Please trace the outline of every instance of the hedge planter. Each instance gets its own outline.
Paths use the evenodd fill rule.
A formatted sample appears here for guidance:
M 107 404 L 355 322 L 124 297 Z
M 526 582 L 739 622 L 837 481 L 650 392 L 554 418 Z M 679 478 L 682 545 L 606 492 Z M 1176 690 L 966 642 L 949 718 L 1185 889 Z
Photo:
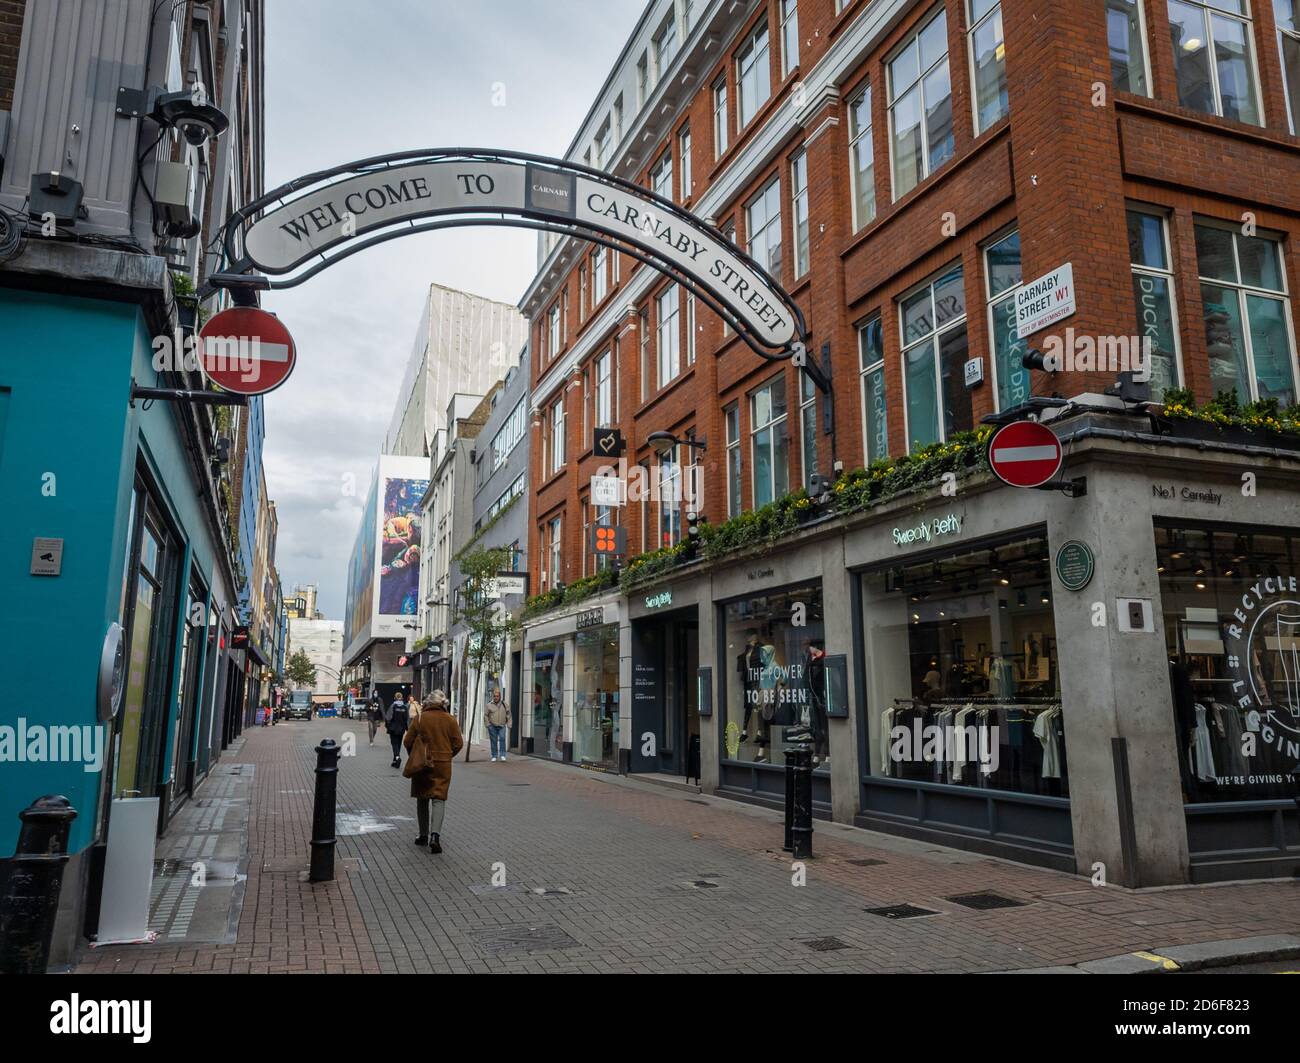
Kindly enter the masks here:
M 1238 425 L 1220 426 L 1193 418 L 1183 418 L 1173 419 L 1157 417 L 1155 421 L 1159 434 L 1163 436 L 1215 443 L 1294 451 L 1300 453 L 1300 435 L 1287 432 L 1255 431 Z

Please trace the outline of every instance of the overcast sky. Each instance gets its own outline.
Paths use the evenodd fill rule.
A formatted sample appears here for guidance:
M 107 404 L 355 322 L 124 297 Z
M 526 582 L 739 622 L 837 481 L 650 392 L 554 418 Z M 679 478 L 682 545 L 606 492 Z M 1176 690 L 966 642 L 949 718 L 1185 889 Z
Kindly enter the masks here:
M 492 147 L 563 155 L 644 7 L 644 0 L 365 0 L 266 0 L 266 181 L 268 189 L 308 172 L 372 155 L 428 147 Z M 299 582 L 320 585 L 319 609 L 332 620 L 344 615 L 346 571 L 373 465 L 379 453 L 418 325 L 424 291 L 432 281 L 515 304 L 534 274 L 537 236 L 533 230 L 462 228 L 398 239 L 351 257 L 292 290 L 267 296 L 263 305 L 280 315 L 295 337 L 299 360 L 291 379 L 266 400 L 265 470 L 279 520 L 277 562 L 286 594 Z M 494 85 L 504 86 L 504 106 L 494 106 Z

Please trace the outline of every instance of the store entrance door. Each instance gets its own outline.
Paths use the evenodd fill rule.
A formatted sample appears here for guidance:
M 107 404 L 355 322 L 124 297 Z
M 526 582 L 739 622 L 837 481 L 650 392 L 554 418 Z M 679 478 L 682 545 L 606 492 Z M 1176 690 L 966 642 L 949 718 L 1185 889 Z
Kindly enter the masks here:
M 697 777 L 698 759 L 700 724 L 697 677 L 699 660 L 699 621 L 695 607 L 671 614 L 644 619 L 633 624 L 632 655 L 632 689 L 633 723 L 631 771 Z

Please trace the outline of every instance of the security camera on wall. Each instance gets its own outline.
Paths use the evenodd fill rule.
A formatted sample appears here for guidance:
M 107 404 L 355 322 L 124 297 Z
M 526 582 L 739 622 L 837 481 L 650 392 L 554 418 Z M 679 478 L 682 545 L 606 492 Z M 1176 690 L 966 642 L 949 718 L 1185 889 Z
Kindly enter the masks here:
M 200 147 L 210 139 L 215 139 L 221 136 L 229 126 L 229 118 L 219 109 L 204 99 L 199 101 L 191 90 L 163 94 L 157 97 L 149 117 L 163 127 L 177 130 L 193 147 Z

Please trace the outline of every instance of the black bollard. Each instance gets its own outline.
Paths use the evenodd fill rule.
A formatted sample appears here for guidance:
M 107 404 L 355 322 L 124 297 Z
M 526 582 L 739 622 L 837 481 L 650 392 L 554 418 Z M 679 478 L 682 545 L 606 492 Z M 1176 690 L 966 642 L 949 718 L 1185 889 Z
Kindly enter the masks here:
M 812 858 L 812 748 L 810 744 L 800 743 L 792 750 L 787 752 L 787 759 L 793 761 L 792 840 L 792 856 L 799 860 Z
M 785 750 L 785 794 L 783 851 L 792 853 L 794 848 L 793 837 L 795 760 L 796 746 L 791 746 Z
M 0 899 L 0 974 L 44 974 L 47 966 L 65 866 L 69 858 L 67 848 L 71 824 L 77 814 L 66 797 L 49 795 L 39 799 L 19 814 L 22 826 L 3 895 Z
M 309 880 L 313 882 L 332 881 L 334 877 L 334 862 L 338 760 L 341 750 L 332 739 L 326 738 L 315 748 L 318 755 L 315 792 Z

